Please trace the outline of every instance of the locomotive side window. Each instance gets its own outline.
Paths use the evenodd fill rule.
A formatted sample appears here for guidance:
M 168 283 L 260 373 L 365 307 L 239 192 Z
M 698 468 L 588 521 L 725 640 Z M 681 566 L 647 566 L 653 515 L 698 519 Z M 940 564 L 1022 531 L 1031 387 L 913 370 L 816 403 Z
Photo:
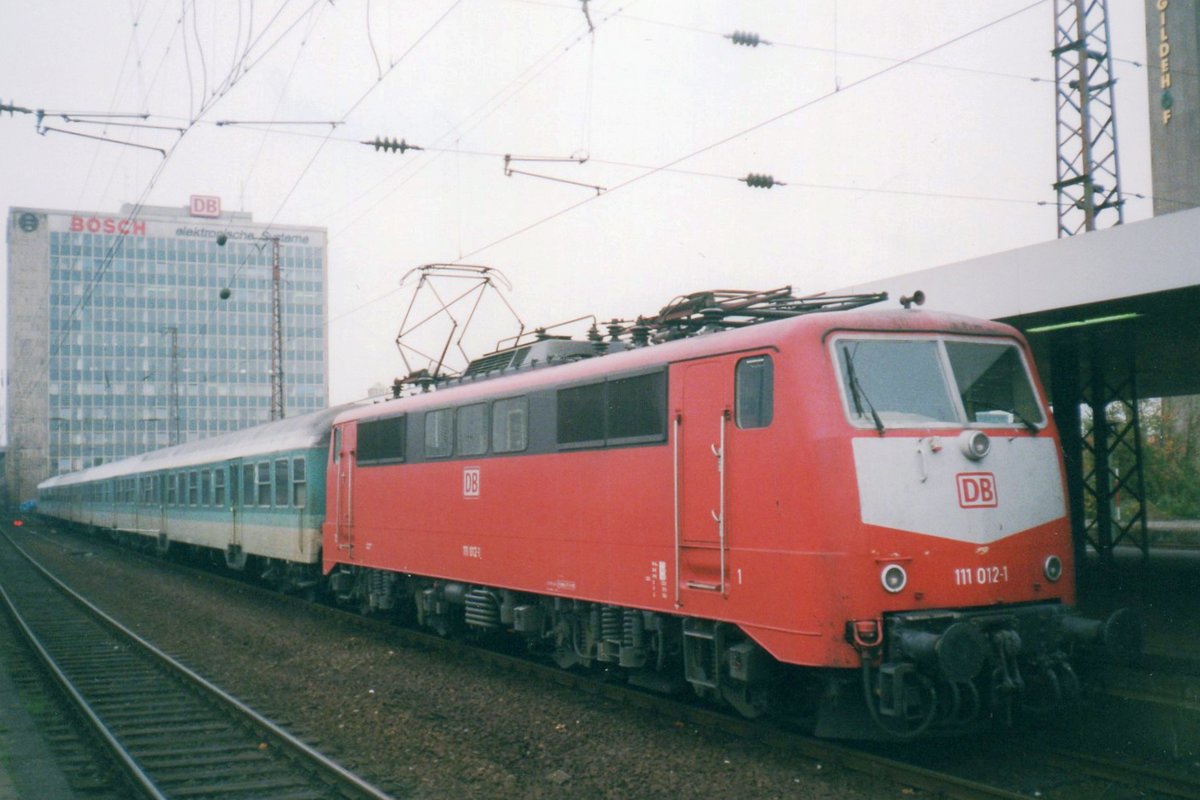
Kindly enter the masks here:
M 492 409 L 492 435 L 493 449 L 495 453 L 508 453 L 524 451 L 528 445 L 527 421 L 528 417 L 528 397 L 518 397 L 494 401 Z
M 575 447 L 615 445 L 665 440 L 667 413 L 666 372 L 661 371 L 561 389 L 557 393 L 557 441 L 560 446 Z
M 289 489 L 289 463 L 287 458 L 283 458 L 275 460 L 274 469 L 274 505 L 278 508 L 286 508 L 288 505 Z
M 740 429 L 760 428 L 769 426 L 773 418 L 773 362 L 770 356 L 765 355 L 741 359 L 737 364 L 735 372 L 735 423 Z
M 959 341 L 946 341 L 946 348 L 961 401 L 969 422 L 1010 424 L 1014 421 L 1036 425 L 1044 421 L 1030 381 L 1017 348 L 1008 344 Z
M 460 407 L 457 411 L 457 428 L 458 432 L 457 443 L 459 455 L 481 455 L 487 452 L 488 441 L 487 404 L 481 403 Z
M 664 438 L 666 427 L 666 387 L 665 372 L 656 372 L 649 374 L 607 381 L 606 419 L 607 423 L 606 438 L 610 444 L 616 439 L 628 444 L 634 441 L 652 441 Z
M 602 444 L 605 437 L 604 415 L 605 411 L 605 401 L 604 382 L 558 390 L 557 395 L 557 440 L 560 445 L 571 445 Z
M 358 428 L 357 464 L 362 465 L 374 465 L 404 462 L 407 417 L 402 416 L 360 422 Z
M 442 409 L 425 413 L 425 445 L 424 449 L 426 457 L 445 457 L 452 454 L 453 446 L 454 409 Z

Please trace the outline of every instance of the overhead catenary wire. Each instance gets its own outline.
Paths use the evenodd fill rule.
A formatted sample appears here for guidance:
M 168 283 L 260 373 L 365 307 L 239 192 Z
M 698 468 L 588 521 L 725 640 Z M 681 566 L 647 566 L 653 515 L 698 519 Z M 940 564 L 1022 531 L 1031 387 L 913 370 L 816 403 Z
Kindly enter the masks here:
M 756 123 L 614 186 L 605 193 L 590 197 L 572 204 L 466 253 L 462 258 L 471 258 L 496 246 L 524 234 L 596 200 L 601 197 L 610 197 L 614 194 L 649 177 L 783 120 L 847 91 L 866 84 L 884 75 L 891 73 L 913 61 L 926 57 L 1046 3 L 1049 0 L 1036 0 L 1031 3 L 966 32 L 953 37 L 916 54 L 842 86 Z

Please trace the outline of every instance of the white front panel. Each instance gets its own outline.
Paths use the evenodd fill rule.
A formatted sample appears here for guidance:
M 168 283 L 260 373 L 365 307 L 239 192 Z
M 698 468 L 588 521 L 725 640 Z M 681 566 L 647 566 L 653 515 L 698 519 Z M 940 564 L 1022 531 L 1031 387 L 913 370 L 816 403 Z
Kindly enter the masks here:
M 990 454 L 977 461 L 966 458 L 955 437 L 855 437 L 853 445 L 863 523 L 983 545 L 1066 515 L 1055 440 L 1048 438 L 992 436 Z

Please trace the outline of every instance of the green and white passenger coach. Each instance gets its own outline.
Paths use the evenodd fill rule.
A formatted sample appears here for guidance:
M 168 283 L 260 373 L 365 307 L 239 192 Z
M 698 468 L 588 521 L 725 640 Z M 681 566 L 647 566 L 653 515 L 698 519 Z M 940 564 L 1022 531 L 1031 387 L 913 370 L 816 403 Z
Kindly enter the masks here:
M 232 569 L 255 568 L 283 590 L 300 590 L 316 584 L 320 577 L 321 527 L 325 512 L 325 472 L 332 419 L 345 408 L 337 407 L 151 452 L 51 478 L 38 485 L 40 512 L 90 528 L 111 532 L 117 538 L 157 549 L 161 553 L 182 546 L 221 559 Z

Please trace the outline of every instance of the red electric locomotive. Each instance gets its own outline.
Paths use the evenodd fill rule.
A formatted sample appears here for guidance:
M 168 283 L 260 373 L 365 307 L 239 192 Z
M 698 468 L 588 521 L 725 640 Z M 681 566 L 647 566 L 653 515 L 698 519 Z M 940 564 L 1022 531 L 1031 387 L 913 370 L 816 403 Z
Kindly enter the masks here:
M 1075 615 L 1072 552 L 1057 438 L 1024 340 L 1007 325 L 911 308 L 855 308 L 859 299 L 713 293 L 690 296 L 632 331 L 634 341 L 586 342 L 547 338 L 494 353 L 457 378 L 395 400 L 347 411 L 335 419 L 328 469 L 323 557 L 336 596 L 366 608 L 411 610 L 419 622 L 440 631 L 509 631 L 566 666 L 600 664 L 623 668 L 632 683 L 663 689 L 687 687 L 753 715 L 772 710 L 811 719 L 824 734 L 909 736 L 966 725 L 1020 705 L 1046 705 L 1067 699 L 1078 686 L 1067 657 L 1078 642 L 1106 645 L 1116 653 L 1136 649 L 1137 625 L 1123 614 L 1098 623 Z

